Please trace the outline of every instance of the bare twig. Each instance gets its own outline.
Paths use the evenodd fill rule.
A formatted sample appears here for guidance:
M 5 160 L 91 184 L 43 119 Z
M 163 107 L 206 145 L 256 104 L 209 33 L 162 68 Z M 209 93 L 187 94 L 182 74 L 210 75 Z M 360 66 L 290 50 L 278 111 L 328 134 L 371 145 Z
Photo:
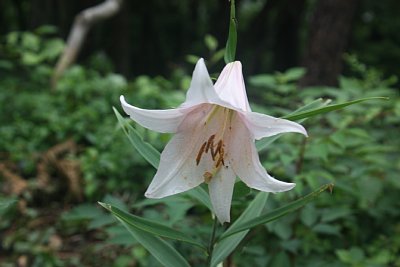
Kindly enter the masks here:
M 75 18 L 73 26 L 71 31 L 68 37 L 66 46 L 62 54 L 57 63 L 51 81 L 52 87 L 54 90 L 58 80 L 62 75 L 67 68 L 74 62 L 79 52 L 87 34 L 92 25 L 98 22 L 106 19 L 114 15 L 120 10 L 123 0 L 106 0 L 106 1 L 98 5 L 84 10 L 78 14 Z

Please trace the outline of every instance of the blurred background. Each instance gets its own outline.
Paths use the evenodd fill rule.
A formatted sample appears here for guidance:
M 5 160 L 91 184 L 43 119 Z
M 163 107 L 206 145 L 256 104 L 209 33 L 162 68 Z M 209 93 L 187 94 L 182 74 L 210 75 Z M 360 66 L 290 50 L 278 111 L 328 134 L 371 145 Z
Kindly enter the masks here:
M 142 216 L 162 220 L 167 224 L 207 239 L 212 224 L 207 210 L 188 198 L 180 197 L 160 202 L 145 200 L 143 194 L 155 171 L 131 146 L 118 126 L 112 107 L 120 110 L 119 95 L 124 94 L 130 103 L 143 108 L 172 108 L 183 102 L 194 65 L 199 57 L 205 58 L 211 75 L 215 78 L 224 65 L 223 53 L 228 31 L 229 1 L 196 0 L 184 1 L 109 1 L 123 4 L 113 16 L 92 24 L 74 61 L 54 80 L 54 75 L 57 63 L 62 55 L 75 18 L 83 10 L 104 3 L 92 0 L 1 0 L 0 9 L 0 266 L 158 266 L 155 260 L 109 215 L 97 205 L 97 201 L 109 202 Z M 325 194 L 301 210 L 275 222 L 253 230 L 223 266 L 346 266 L 361 267 L 400 266 L 400 157 L 400 99 L 399 95 L 400 49 L 400 2 L 395 0 L 237 0 L 238 38 L 237 59 L 242 62 L 250 102 L 254 110 L 276 116 L 283 116 L 319 98 L 337 103 L 370 96 L 388 96 L 390 100 L 365 102 L 338 112 L 311 118 L 303 123 L 311 136 L 307 139 L 296 135 L 285 135 L 259 154 L 263 164 L 272 175 L 282 180 L 297 182 L 296 189 L 288 193 L 269 196 L 268 210 L 298 198 L 325 183 L 335 183 L 333 194 Z M 256 193 L 237 183 L 233 201 L 232 217 L 236 218 Z M 134 124 L 145 139 L 161 151 L 169 139 L 168 135 L 151 132 Z M 202 266 L 203 255 L 195 249 L 175 244 L 194 266 Z

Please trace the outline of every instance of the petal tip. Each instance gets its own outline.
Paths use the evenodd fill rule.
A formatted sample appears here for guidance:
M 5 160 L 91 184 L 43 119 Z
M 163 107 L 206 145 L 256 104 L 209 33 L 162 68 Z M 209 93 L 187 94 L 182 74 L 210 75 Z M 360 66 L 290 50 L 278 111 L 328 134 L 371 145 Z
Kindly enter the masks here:
M 223 225 L 225 223 L 230 223 L 230 218 L 229 214 L 228 216 L 218 216 L 216 213 L 216 216 L 221 225 Z
M 120 97 L 120 101 L 122 106 L 127 106 L 128 104 L 125 99 L 124 95 L 121 95 Z
M 120 95 L 120 98 L 119 98 L 122 105 L 126 105 L 127 103 L 125 99 L 124 95 Z
M 237 65 L 241 67 L 242 67 L 241 61 L 234 61 L 233 64 Z
M 144 195 L 146 198 L 156 199 L 161 198 L 161 197 L 154 193 L 156 192 L 154 191 L 149 192 L 148 190 L 147 190 Z
M 131 115 L 129 111 L 129 107 L 130 109 L 131 105 L 129 105 L 126 101 L 124 96 L 122 95 L 121 94 L 120 99 L 121 105 L 123 109 L 126 114 L 130 115 L 131 118 L 133 119 Z
M 302 127 L 302 129 L 301 134 L 302 134 L 306 137 L 308 138 L 309 137 L 308 133 L 304 127 Z
M 273 193 L 285 192 L 293 189 L 296 185 L 295 183 L 290 183 L 282 182 L 285 183 L 285 184 L 286 185 Z

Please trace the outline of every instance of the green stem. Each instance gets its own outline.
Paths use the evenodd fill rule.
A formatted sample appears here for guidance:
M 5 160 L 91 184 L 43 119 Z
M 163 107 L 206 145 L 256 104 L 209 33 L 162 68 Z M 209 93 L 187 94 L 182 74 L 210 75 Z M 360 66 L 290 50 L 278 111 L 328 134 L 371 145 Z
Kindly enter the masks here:
M 213 222 L 213 226 L 211 235 L 208 247 L 208 251 L 207 265 L 210 266 L 213 252 L 215 240 L 215 236 L 218 223 L 216 216 L 214 216 Z

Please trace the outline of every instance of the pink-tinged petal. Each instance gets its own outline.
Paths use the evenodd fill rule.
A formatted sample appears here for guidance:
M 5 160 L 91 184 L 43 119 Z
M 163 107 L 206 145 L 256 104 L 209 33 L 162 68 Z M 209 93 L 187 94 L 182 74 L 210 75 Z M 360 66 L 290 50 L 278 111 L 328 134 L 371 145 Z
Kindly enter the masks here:
M 186 191 L 196 186 L 205 181 L 204 174 L 209 171 L 213 165 L 213 161 L 210 153 L 204 153 L 204 146 L 202 153 L 198 153 L 210 136 L 216 133 L 220 120 L 211 120 L 205 125 L 205 118 L 215 106 L 207 103 L 198 106 L 186 115 L 178 129 L 178 131 L 172 138 L 165 148 L 161 155 L 160 163 L 157 172 L 145 194 L 146 197 L 153 198 L 160 198 Z M 213 115 L 217 118 L 224 116 L 223 112 Z
M 191 137 L 181 133 L 177 133 L 172 138 L 163 151 L 161 155 L 160 165 L 159 166 L 156 174 L 146 192 L 145 196 L 149 198 L 160 198 L 184 192 L 197 186 L 204 181 L 203 173 L 195 168 L 195 162 L 190 160 L 193 156 L 193 152 L 195 141 Z
M 186 96 L 186 101 L 180 107 L 188 107 L 203 103 L 217 103 L 219 99 L 216 93 L 211 80 L 207 69 L 203 59 L 201 57 L 198 61 L 195 67 L 192 77 L 191 84 Z
M 232 169 L 233 168 L 222 166 L 217 175 L 210 180 L 209 187 L 209 192 L 212 205 L 216 216 L 222 225 L 225 222 L 230 222 L 230 210 L 233 192 L 235 181 L 236 176 Z
M 245 112 L 240 114 L 254 138 L 258 140 L 262 138 L 272 136 L 277 134 L 289 132 L 293 132 L 300 133 L 307 136 L 307 132 L 303 126 L 295 122 L 284 119 L 277 118 L 270 116 L 254 112 Z
M 190 108 L 182 108 L 162 110 L 150 110 L 138 108 L 129 104 L 125 101 L 124 96 L 121 96 L 120 99 L 123 109 L 130 117 L 130 118 L 138 123 L 144 127 L 158 132 L 167 133 L 175 133 L 178 127 L 183 120 L 186 113 L 192 109 Z
M 245 87 L 242 71 L 242 66 L 239 60 L 231 63 L 227 64 L 221 73 L 214 86 L 219 98 L 228 103 L 237 110 L 247 111 L 251 111 L 248 100 Z
M 235 116 L 234 121 L 235 127 L 230 137 L 229 144 L 229 161 L 234 171 L 245 184 L 250 187 L 259 190 L 267 192 L 280 192 L 289 190 L 293 188 L 296 184 L 283 182 L 276 179 L 269 175 L 260 162 L 258 154 L 255 146 L 253 137 L 239 116 Z

